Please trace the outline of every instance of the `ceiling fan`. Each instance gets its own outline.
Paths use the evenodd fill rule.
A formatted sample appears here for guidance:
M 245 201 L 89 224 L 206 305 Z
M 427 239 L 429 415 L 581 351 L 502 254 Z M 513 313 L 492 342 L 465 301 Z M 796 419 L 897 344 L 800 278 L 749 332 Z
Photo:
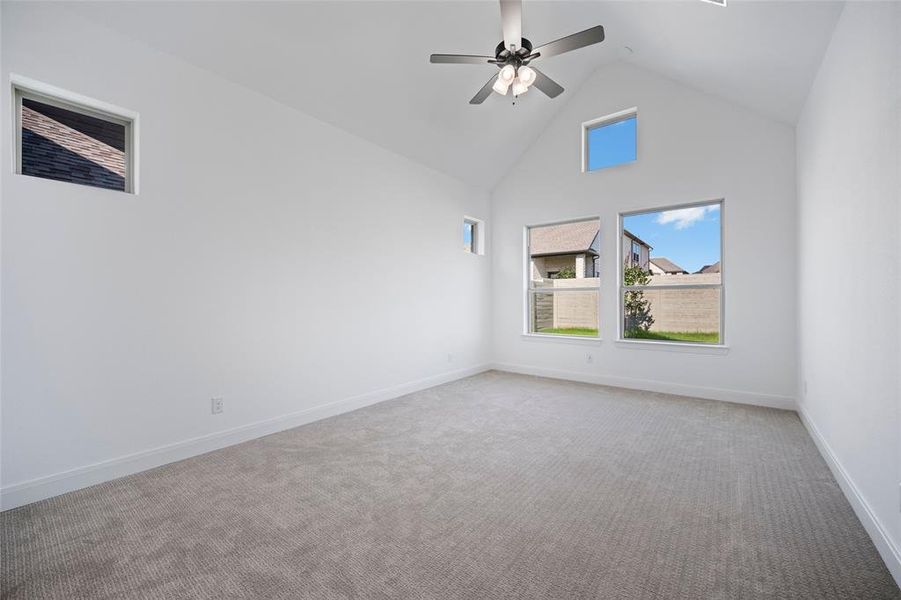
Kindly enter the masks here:
M 500 0 L 501 16 L 504 39 L 497 46 L 494 56 L 478 55 L 432 54 L 430 58 L 430 63 L 445 64 L 495 64 L 499 70 L 470 100 L 470 104 L 482 104 L 492 91 L 505 96 L 510 88 L 514 98 L 526 92 L 533 85 L 549 97 L 554 98 L 563 92 L 564 88 L 530 64 L 539 58 L 546 58 L 601 42 L 605 39 L 603 26 L 597 26 L 545 44 L 534 49 L 530 41 L 522 36 L 521 26 L 522 0 Z

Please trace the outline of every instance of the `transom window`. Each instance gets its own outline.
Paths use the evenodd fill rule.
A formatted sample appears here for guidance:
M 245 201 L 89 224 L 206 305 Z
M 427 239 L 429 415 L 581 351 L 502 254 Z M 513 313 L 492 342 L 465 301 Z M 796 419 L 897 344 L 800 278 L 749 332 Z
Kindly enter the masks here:
M 18 86 L 14 88 L 16 137 L 16 172 L 25 175 L 127 192 L 133 191 L 132 120 L 47 94 L 34 92 Z
M 620 228 L 626 252 L 620 266 L 620 338 L 626 340 L 647 340 L 659 342 L 682 342 L 704 344 L 724 344 L 723 240 L 722 229 L 723 201 L 717 201 L 621 215 Z
M 599 277 L 597 267 L 600 248 L 599 219 L 594 218 L 583 220 L 527 227 L 526 259 L 528 288 L 526 292 L 527 314 L 526 333 L 540 335 L 559 336 L 598 337 L 599 327 Z
M 582 168 L 583 172 L 598 170 L 631 162 L 637 160 L 637 112 L 634 108 L 600 118 L 583 124 L 583 159 Z

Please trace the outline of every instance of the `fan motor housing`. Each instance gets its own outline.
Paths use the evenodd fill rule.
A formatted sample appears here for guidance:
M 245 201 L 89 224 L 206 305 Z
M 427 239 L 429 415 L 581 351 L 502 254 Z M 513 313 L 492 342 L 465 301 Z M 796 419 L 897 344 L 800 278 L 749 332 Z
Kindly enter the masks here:
M 499 66 L 505 64 L 513 64 L 518 67 L 531 53 L 533 47 L 530 41 L 525 38 L 521 38 L 521 46 L 514 54 L 505 48 L 505 43 L 502 39 L 496 48 L 495 57 L 499 61 Z

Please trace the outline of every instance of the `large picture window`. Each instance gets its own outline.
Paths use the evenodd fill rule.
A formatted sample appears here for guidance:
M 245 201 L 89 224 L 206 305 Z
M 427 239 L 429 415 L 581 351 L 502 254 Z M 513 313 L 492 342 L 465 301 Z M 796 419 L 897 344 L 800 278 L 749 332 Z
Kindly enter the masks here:
M 723 238 L 722 228 L 723 202 L 717 201 L 621 215 L 622 259 L 620 263 L 620 337 L 625 340 L 641 340 L 722 345 L 724 338 Z
M 526 332 L 530 334 L 556 336 L 572 336 L 597 338 L 599 330 L 599 274 L 597 270 L 599 251 L 599 219 L 588 219 L 576 221 L 529 227 L 527 231 L 526 256 L 528 289 L 527 294 L 528 315 Z

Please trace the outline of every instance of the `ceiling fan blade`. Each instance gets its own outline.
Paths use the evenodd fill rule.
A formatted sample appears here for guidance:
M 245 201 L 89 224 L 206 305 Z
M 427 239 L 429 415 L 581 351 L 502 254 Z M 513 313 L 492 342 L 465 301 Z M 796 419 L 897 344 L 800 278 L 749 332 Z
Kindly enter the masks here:
M 438 64 L 489 64 L 489 61 L 495 60 L 494 57 L 477 55 L 438 54 L 432 54 L 430 57 L 430 62 Z
M 498 75 L 496 74 L 488 80 L 488 81 L 475 95 L 469 102 L 469 103 L 474 105 L 483 103 L 492 92 L 492 87 Z
M 501 16 L 505 49 L 515 51 L 520 49 L 522 42 L 522 20 L 521 16 L 522 10 L 522 0 L 500 0 Z
M 545 94 L 551 98 L 555 98 L 563 92 L 564 88 L 533 66 L 529 67 L 536 73 L 536 78 L 533 85 Z
M 604 41 L 605 37 L 603 26 L 599 25 L 583 31 L 548 43 L 533 50 L 532 54 L 540 54 L 542 58 L 557 55 Z

